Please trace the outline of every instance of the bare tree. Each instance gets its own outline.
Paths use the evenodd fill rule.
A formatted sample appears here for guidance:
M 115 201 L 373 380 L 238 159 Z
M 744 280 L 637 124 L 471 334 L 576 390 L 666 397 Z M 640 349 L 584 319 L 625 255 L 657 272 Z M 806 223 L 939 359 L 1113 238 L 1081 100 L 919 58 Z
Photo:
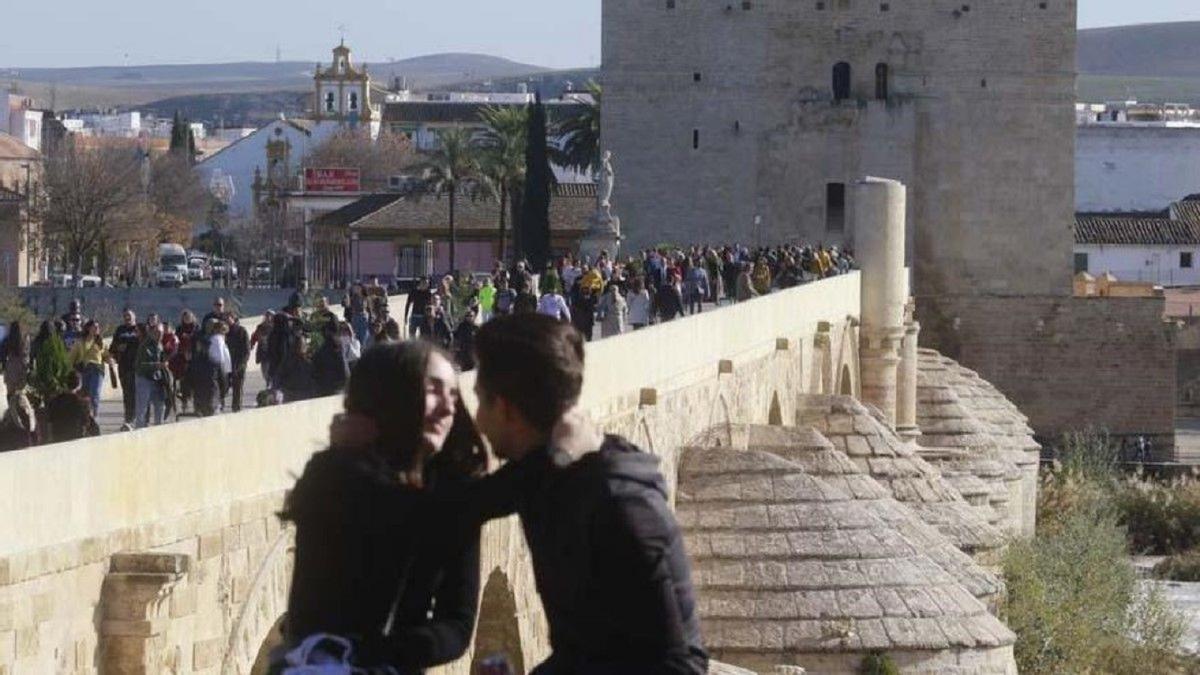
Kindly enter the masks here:
M 338 130 L 304 157 L 304 166 L 315 168 L 358 168 L 361 172 L 363 189 L 367 191 L 385 189 L 391 176 L 399 175 L 412 170 L 419 161 L 407 136 L 383 131 L 375 141 L 365 128 Z
M 140 151 L 127 146 L 113 145 L 88 146 L 74 141 L 68 141 L 61 144 L 45 161 L 44 189 L 46 198 L 41 207 L 41 219 L 48 238 L 63 247 L 64 259 L 72 266 L 75 279 L 79 284 L 85 260 L 90 256 L 104 253 L 101 249 L 110 239 L 112 228 L 127 219 L 138 205 L 143 193 Z

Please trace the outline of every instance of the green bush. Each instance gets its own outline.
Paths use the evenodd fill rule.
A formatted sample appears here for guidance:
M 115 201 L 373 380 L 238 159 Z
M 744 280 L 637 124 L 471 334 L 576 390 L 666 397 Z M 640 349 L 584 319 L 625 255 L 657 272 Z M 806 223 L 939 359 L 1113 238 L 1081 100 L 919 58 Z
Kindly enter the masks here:
M 1171 555 L 1184 552 L 1200 546 L 1200 481 L 1190 477 L 1169 482 L 1154 481 L 1142 478 L 1134 478 L 1124 481 L 1114 497 L 1121 516 L 1121 522 L 1128 528 L 1132 550 L 1140 553 L 1158 555 Z
M 860 675 L 900 675 L 900 670 L 888 654 L 878 652 L 874 652 L 864 657 L 858 671 Z
M 1189 551 L 1171 556 L 1157 564 L 1153 571 L 1155 577 L 1160 579 L 1183 582 L 1200 582 L 1200 549 L 1193 549 Z

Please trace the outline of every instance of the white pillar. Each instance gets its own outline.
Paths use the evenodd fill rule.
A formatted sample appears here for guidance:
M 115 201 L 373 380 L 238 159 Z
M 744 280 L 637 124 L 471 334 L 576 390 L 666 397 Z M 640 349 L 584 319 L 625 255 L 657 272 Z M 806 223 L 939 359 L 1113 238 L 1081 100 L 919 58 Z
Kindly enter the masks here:
M 860 358 L 863 401 L 877 406 L 894 426 L 897 420 L 897 368 L 900 363 L 899 349 L 905 333 L 904 313 L 907 290 L 904 275 L 906 187 L 898 181 L 867 177 L 852 185 L 855 247 L 861 270 L 862 321 Z
M 900 356 L 901 360 L 897 377 L 897 409 L 896 430 L 901 437 L 912 440 L 921 435 L 917 420 L 918 352 L 918 344 L 920 328 L 919 322 L 909 321 L 905 326 L 905 332 L 901 345 Z

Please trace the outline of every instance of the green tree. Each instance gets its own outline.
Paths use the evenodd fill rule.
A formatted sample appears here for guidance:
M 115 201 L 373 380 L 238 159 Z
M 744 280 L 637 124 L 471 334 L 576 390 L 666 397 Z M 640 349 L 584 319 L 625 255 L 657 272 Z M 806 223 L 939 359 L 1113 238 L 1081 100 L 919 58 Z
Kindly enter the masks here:
M 591 101 L 582 101 L 577 113 L 556 124 L 555 133 L 561 141 L 561 148 L 554 151 L 554 160 L 562 166 L 575 169 L 581 172 L 588 172 L 599 164 L 601 141 L 601 103 L 602 87 L 594 81 L 588 81 L 587 91 L 591 96 Z
M 550 236 L 549 213 L 551 193 L 555 178 L 550 166 L 547 144 L 547 132 L 546 111 L 539 93 L 529 111 L 527 141 L 525 155 L 525 179 L 520 238 L 522 252 L 536 271 L 543 269 L 550 256 Z
M 520 216 L 526 169 L 525 162 L 529 112 L 528 108 L 512 107 L 488 107 L 480 114 L 487 127 L 478 139 L 482 150 L 482 172 L 498 193 L 500 201 L 499 228 L 499 257 L 504 260 L 506 251 L 506 224 L 510 217 L 516 231 Z
M 180 115 L 179 111 L 176 111 L 173 117 L 169 148 L 171 155 L 185 157 L 188 164 L 193 164 L 197 155 L 194 133 L 191 128 L 190 121 Z
M 438 133 L 439 142 L 436 150 L 422 168 L 425 182 L 428 187 L 439 195 L 447 194 L 449 204 L 449 259 L 451 272 L 456 269 L 456 234 L 455 211 L 457 195 L 461 192 L 470 190 L 476 187 L 480 173 L 479 158 L 473 143 L 472 131 L 460 128 L 444 129 Z

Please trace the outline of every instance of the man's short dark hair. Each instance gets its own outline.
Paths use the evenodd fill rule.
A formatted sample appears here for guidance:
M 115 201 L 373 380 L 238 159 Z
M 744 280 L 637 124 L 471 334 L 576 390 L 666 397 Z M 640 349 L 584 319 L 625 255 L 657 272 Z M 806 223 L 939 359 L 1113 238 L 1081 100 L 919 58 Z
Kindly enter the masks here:
M 481 328 L 475 341 L 478 364 L 477 376 L 483 395 L 502 396 L 516 407 L 531 425 L 540 431 L 549 432 L 562 415 L 577 403 L 582 389 L 584 364 L 584 339 L 572 325 L 544 315 L 528 314 L 516 316 L 503 316 L 492 319 Z

